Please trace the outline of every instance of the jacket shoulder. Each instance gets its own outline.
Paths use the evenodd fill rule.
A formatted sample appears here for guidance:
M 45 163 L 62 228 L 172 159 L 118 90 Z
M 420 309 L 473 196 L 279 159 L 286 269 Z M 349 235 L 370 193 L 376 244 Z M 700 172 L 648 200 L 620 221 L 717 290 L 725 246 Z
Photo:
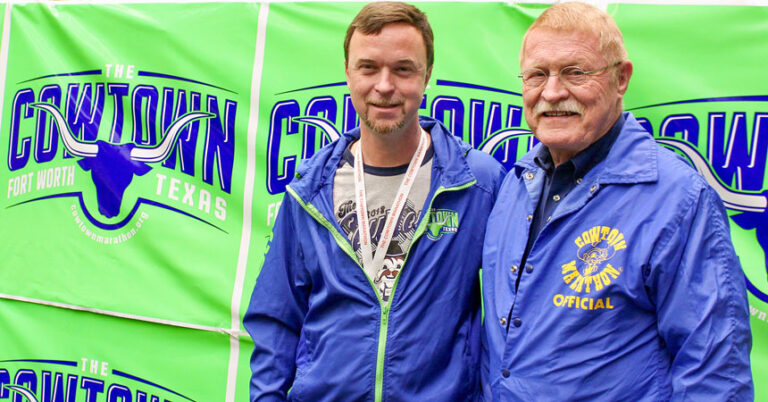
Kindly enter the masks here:
M 470 149 L 466 155 L 466 161 L 472 173 L 477 180 L 477 185 L 495 195 L 497 192 L 506 174 L 506 171 L 500 162 L 487 153 L 474 149 Z
M 700 174 L 681 156 L 662 146 L 656 145 L 660 184 L 682 188 L 689 188 L 697 192 L 709 187 L 709 185 L 701 174 Z
M 289 184 L 302 199 L 309 199 L 336 169 L 343 152 L 349 142 L 349 138 L 342 136 L 342 137 L 324 146 L 318 150 L 309 158 L 302 160 L 296 170 L 296 173 Z

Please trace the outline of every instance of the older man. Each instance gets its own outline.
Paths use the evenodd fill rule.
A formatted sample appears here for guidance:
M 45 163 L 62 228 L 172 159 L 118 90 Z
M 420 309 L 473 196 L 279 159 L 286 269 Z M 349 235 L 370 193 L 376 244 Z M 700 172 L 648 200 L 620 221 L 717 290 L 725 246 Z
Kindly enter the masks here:
M 360 117 L 361 126 L 316 153 L 300 167 L 278 214 L 274 235 L 243 323 L 253 338 L 251 400 L 356 401 L 469 401 L 479 393 L 480 331 L 480 248 L 486 221 L 504 174 L 499 162 L 456 139 L 440 122 L 417 115 L 433 66 L 433 35 L 425 15 L 413 6 L 400 3 L 375 3 L 365 6 L 350 25 L 344 42 L 346 78 L 353 104 Z
M 530 27 L 523 40 L 520 62 L 526 120 L 540 143 L 517 163 L 504 182 L 488 223 L 483 253 L 485 321 L 489 350 L 487 385 L 496 401 L 567 400 L 748 400 L 753 396 L 749 354 L 751 343 L 745 287 L 742 273 L 729 237 L 729 226 L 722 203 L 703 178 L 670 151 L 660 148 L 630 113 L 622 112 L 622 99 L 633 71 L 617 26 L 606 13 L 583 3 L 568 2 L 549 7 Z

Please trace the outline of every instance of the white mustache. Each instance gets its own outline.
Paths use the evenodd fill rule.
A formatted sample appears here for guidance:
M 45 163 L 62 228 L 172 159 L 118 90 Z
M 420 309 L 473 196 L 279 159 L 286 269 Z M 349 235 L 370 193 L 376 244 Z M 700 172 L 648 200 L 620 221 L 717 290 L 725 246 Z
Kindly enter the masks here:
M 553 104 L 548 102 L 544 100 L 540 100 L 534 107 L 533 111 L 533 115 L 536 116 L 546 112 L 569 112 L 576 113 L 582 115 L 584 111 L 584 107 L 581 103 L 576 101 L 572 99 L 568 99 Z

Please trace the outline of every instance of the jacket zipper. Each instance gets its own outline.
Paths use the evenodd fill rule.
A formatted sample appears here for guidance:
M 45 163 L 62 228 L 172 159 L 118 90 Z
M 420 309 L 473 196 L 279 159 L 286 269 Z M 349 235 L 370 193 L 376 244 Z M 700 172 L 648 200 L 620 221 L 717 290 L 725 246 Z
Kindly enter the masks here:
M 286 191 L 322 226 L 329 230 L 338 245 L 363 271 L 376 296 L 381 308 L 380 324 L 378 342 L 374 394 L 376 402 L 381 402 L 383 398 L 383 384 L 384 366 L 390 307 L 400 278 L 399 274 L 395 280 L 388 301 L 384 303 L 375 285 L 365 272 L 347 238 L 340 233 L 334 225 L 330 223 L 314 205 L 304 202 L 301 197 L 288 185 Z M 425 231 L 429 220 L 428 214 L 436 197 L 443 192 L 463 190 L 475 184 L 476 179 L 462 185 L 448 188 L 440 186 L 429 201 L 425 214 L 419 223 L 405 257 L 402 266 L 404 268 L 413 246 Z

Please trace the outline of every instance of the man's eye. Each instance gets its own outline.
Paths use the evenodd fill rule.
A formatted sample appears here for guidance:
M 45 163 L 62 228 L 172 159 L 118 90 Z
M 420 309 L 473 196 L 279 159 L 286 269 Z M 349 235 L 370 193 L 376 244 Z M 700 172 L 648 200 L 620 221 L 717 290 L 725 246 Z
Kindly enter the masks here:
M 568 76 L 575 77 L 581 77 L 585 75 L 585 71 L 580 68 L 569 68 L 563 70 L 563 74 Z
M 537 79 L 546 77 L 547 74 L 540 70 L 536 70 L 534 71 L 530 71 L 525 74 L 525 78 L 528 79 Z

